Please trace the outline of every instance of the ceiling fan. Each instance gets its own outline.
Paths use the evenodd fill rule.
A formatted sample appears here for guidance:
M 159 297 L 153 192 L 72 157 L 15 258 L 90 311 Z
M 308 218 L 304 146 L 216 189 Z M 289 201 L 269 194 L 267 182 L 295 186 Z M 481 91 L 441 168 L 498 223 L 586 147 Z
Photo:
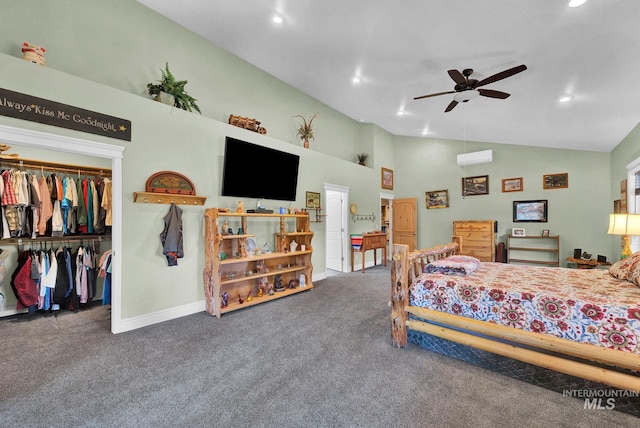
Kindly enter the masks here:
M 527 69 L 526 65 L 520 65 L 495 74 L 484 79 L 480 80 L 470 78 L 474 71 L 473 69 L 465 69 L 461 72 L 454 69 L 448 71 L 449 76 L 453 79 L 456 84 L 453 91 L 449 91 L 436 93 L 415 97 L 415 100 L 442 95 L 455 93 L 454 98 L 444 111 L 449 112 L 460 102 L 466 102 L 479 96 L 502 99 L 508 98 L 510 94 L 504 92 L 488 89 L 477 89 L 481 87 L 512 76 Z

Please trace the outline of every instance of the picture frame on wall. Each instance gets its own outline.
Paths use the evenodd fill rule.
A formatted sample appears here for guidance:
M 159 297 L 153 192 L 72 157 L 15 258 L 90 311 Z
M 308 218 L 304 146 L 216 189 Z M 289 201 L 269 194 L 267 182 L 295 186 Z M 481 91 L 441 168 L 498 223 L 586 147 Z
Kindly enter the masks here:
M 448 190 L 438 190 L 436 191 L 431 191 L 425 192 L 426 202 L 426 208 L 429 209 L 445 208 L 449 207 Z
M 548 200 L 529 200 L 525 201 L 513 201 L 513 222 L 547 222 L 548 204 Z
M 524 237 L 526 236 L 526 232 L 524 228 L 512 228 L 512 236 L 517 237 Z
M 543 189 L 547 190 L 550 189 L 555 189 L 568 188 L 568 173 L 561 173 L 559 174 L 549 174 L 543 175 Z
M 319 208 L 321 207 L 320 200 L 320 193 L 307 191 L 306 194 L 306 208 Z
M 488 175 L 482 175 L 484 176 L 464 177 L 462 179 L 462 196 L 484 195 L 489 194 L 489 179 Z
M 514 192 L 523 191 L 523 177 L 518 177 L 520 178 L 512 178 L 502 179 L 502 192 Z
M 381 170 L 381 187 L 384 189 L 393 190 L 393 170 L 382 167 Z
M 544 229 L 543 231 L 542 229 L 542 235 L 540 236 L 544 237 L 548 237 L 550 236 L 549 231 L 548 229 Z

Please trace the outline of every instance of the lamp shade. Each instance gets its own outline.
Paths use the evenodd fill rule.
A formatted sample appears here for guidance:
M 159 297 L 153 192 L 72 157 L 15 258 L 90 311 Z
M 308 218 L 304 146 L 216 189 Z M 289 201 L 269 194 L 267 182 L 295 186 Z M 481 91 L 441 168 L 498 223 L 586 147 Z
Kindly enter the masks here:
M 610 220 L 608 234 L 628 236 L 636 236 L 640 235 L 640 214 L 610 214 Z

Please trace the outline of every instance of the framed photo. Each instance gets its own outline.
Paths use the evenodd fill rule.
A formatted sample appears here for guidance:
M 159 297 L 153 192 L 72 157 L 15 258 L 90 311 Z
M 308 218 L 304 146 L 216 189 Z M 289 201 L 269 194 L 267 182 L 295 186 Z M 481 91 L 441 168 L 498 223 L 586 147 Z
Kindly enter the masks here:
M 542 229 L 542 235 L 540 236 L 545 237 L 549 237 L 550 235 L 549 236 L 549 231 L 548 229 L 544 229 L 543 231 Z
M 547 222 L 547 217 L 548 207 L 547 200 L 530 200 L 526 201 L 513 201 L 513 222 Z
M 502 192 L 514 192 L 523 191 L 523 179 L 524 178 L 520 177 L 518 178 L 514 178 L 502 179 Z
M 384 189 L 393 190 L 393 170 L 382 167 L 381 170 L 381 187 Z
M 320 193 L 306 191 L 306 207 L 309 208 L 319 208 L 321 207 L 320 202 Z
M 449 206 L 448 194 L 448 190 L 439 190 L 435 191 L 425 192 L 426 198 L 426 208 L 429 209 L 441 208 L 445 208 Z
M 553 189 L 568 188 L 568 173 L 562 173 L 560 174 L 553 174 L 543 175 L 543 189 Z
M 519 237 L 525 237 L 526 235 L 525 229 L 523 228 L 512 228 L 512 236 Z
M 462 177 L 462 195 L 464 196 L 481 195 L 489 193 L 489 178 L 487 174 L 483 176 L 467 177 Z

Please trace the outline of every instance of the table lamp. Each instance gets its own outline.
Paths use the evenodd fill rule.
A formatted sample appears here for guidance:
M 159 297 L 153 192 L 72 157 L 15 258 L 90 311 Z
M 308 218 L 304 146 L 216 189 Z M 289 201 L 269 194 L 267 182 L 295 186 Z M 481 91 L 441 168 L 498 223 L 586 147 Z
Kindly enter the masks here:
M 640 214 L 610 214 L 610 220 L 608 234 L 619 235 L 623 236 L 624 240 L 624 248 L 621 254 L 622 259 L 631 255 L 632 253 L 630 246 L 630 236 L 636 236 L 640 235 Z

